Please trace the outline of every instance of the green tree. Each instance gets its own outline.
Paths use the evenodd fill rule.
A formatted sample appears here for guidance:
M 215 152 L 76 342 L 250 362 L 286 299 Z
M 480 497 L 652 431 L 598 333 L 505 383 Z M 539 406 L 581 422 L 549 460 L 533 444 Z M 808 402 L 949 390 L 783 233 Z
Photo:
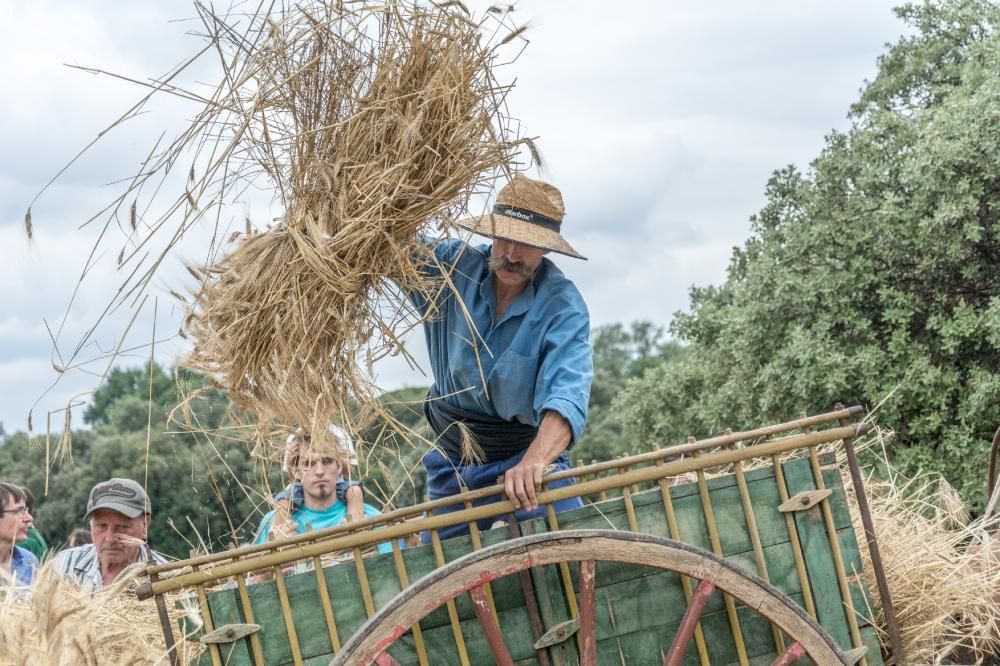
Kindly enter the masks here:
M 638 452 L 647 448 L 648 442 L 638 441 L 625 434 L 621 423 L 612 407 L 614 398 L 622 391 L 628 380 L 639 377 L 648 369 L 675 362 L 684 356 L 684 348 L 675 341 L 665 339 L 665 329 L 647 321 L 638 321 L 627 327 L 619 323 L 597 327 L 592 334 L 594 374 L 588 411 L 588 427 L 572 452 L 576 460 L 586 462 L 610 459 L 622 454 Z
M 988 0 L 938 0 L 902 6 L 896 13 L 914 28 L 880 57 L 877 78 L 866 84 L 851 112 L 851 130 L 828 135 L 825 148 L 805 175 L 791 166 L 776 172 L 767 185 L 767 205 L 752 219 L 752 238 L 734 252 L 724 285 L 692 289 L 690 311 L 677 315 L 670 330 L 690 347 L 680 362 L 653 369 L 631 384 L 617 403 L 629 433 L 642 440 L 681 440 L 685 435 L 711 433 L 724 426 L 742 427 L 827 409 L 836 402 L 882 404 L 879 420 L 895 429 L 894 462 L 908 473 L 927 468 L 943 472 L 970 500 L 981 502 L 988 438 L 1000 421 L 1000 81 L 1000 8 Z
M 113 368 L 98 390 L 93 394 L 83 414 L 84 422 L 93 425 L 106 425 L 118 416 L 123 419 L 133 418 L 135 422 L 119 423 L 119 427 L 134 430 L 145 428 L 150 397 L 152 397 L 152 406 L 157 412 L 158 417 L 163 414 L 176 403 L 175 379 L 157 364 L 153 363 L 151 372 L 149 364 L 140 368 Z M 128 414 L 123 415 L 116 412 L 120 402 L 131 399 L 132 406 L 121 406 Z M 141 405 L 137 405 L 135 401 L 141 401 Z
M 402 388 L 385 394 L 379 399 L 386 415 L 356 435 L 355 440 L 362 452 L 360 471 L 368 490 L 367 502 L 386 510 L 415 504 L 423 501 L 426 484 L 426 475 L 420 461 L 426 449 L 420 437 L 427 438 L 430 432 L 423 415 L 422 403 L 427 391 L 426 387 Z
M 23 432 L 12 435 L 0 449 L 0 465 L 4 479 L 30 487 L 37 498 L 36 522 L 50 543 L 62 544 L 73 527 L 86 526 L 83 516 L 90 490 L 96 483 L 115 476 L 131 478 L 144 484 L 154 507 L 149 541 L 155 548 L 173 556 L 186 556 L 191 547 L 221 548 L 252 535 L 261 514 L 263 478 L 270 470 L 254 462 L 245 443 L 224 437 L 228 403 L 220 392 L 210 391 L 191 401 L 187 410 L 178 410 L 178 418 L 190 420 L 190 429 L 168 419 L 168 415 L 189 390 L 204 387 L 203 379 L 183 371 L 169 372 L 154 364 L 151 368 L 113 369 L 85 411 L 85 420 L 94 427 L 73 431 L 72 457 L 54 461 L 48 472 L 47 494 L 44 440 L 30 440 Z M 154 394 L 150 402 L 150 375 Z

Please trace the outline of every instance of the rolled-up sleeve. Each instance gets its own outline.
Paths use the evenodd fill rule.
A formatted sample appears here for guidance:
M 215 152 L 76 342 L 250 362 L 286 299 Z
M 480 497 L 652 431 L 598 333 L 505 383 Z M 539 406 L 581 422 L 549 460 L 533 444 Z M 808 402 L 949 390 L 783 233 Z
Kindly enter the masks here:
M 593 375 L 593 362 L 592 349 L 589 337 L 590 332 L 589 315 L 581 298 L 570 300 L 553 321 L 545 334 L 542 349 L 543 354 L 536 383 L 534 405 L 536 422 L 540 423 L 545 411 L 551 410 L 560 414 L 570 425 L 572 432 L 571 447 L 582 436 L 587 420 L 590 391 Z

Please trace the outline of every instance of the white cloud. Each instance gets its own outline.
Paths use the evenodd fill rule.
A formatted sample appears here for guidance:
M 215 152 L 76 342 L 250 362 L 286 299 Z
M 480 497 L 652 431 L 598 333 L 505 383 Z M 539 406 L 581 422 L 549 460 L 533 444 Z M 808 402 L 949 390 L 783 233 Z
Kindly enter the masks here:
M 689 286 L 722 282 L 733 246 L 741 244 L 749 232 L 748 217 L 762 206 L 764 186 L 772 170 L 793 162 L 803 167 L 818 153 L 830 128 L 846 126 L 845 114 L 864 79 L 874 76 L 876 56 L 905 28 L 891 15 L 892 2 L 792 0 L 758 3 L 635 2 L 615 6 L 605 2 L 538 1 L 518 3 L 515 21 L 531 21 L 528 49 L 508 71 L 518 79 L 509 107 L 528 135 L 539 136 L 550 179 L 563 190 L 568 211 L 566 234 L 591 261 L 556 260 L 587 297 L 595 325 L 644 318 L 666 325 L 674 312 L 686 306 Z M 102 0 L 38 0 L 28 3 L 0 2 L 0 61 L 0 87 L 8 93 L 0 110 L 0 409 L 0 421 L 21 428 L 32 403 L 55 378 L 43 321 L 60 322 L 100 225 L 77 231 L 76 227 L 110 200 L 116 190 L 104 184 L 132 174 L 161 130 L 170 137 L 194 109 L 169 99 L 113 132 L 53 186 L 32 209 L 36 240 L 28 244 L 22 219 L 30 199 L 66 161 L 142 94 L 138 87 L 65 67 L 63 62 L 92 66 L 139 78 L 162 75 L 202 43 L 185 33 L 197 24 L 167 20 L 195 15 L 188 0 L 115 4 L 113 11 Z M 123 279 L 114 259 L 126 236 L 112 227 L 112 243 L 75 298 L 60 344 L 65 356 L 96 321 Z M 166 293 L 186 284 L 181 259 L 202 260 L 207 232 L 193 233 L 152 283 L 146 311 L 137 321 L 126 346 L 146 344 L 152 339 L 151 305 L 158 296 L 157 338 L 175 331 L 181 319 Z M 103 326 L 79 358 L 94 358 L 112 349 L 132 313 L 124 308 Z M 428 380 L 397 359 L 378 366 L 379 381 L 388 386 L 426 384 Z M 93 387 L 92 375 L 67 375 L 41 409 L 59 409 L 76 391 Z M 176 341 L 158 347 L 157 358 L 167 363 L 180 347 Z M 411 335 L 407 347 L 424 360 L 422 334 Z M 279 214 L 264 203 L 253 210 L 260 220 Z M 142 348 L 123 362 L 137 366 L 149 353 Z M 482 11 L 490 0 L 471 2 Z

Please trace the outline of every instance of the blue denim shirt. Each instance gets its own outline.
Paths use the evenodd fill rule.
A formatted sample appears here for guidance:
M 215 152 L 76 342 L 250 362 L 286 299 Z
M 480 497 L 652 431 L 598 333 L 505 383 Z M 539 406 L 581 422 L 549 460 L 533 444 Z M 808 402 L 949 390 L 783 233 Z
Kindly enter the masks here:
M 572 430 L 573 443 L 582 435 L 586 422 L 593 367 L 588 308 L 578 290 L 551 261 L 544 257 L 533 278 L 494 326 L 496 307 L 492 273 L 487 269 L 490 245 L 471 246 L 457 239 L 447 239 L 433 246 L 438 265 L 428 265 L 424 271 L 435 276 L 454 265 L 450 277 L 462 302 L 447 287 L 433 304 L 417 293 L 409 297 L 420 313 L 432 312 L 424 327 L 434 384 L 432 391 L 455 406 L 473 413 L 539 426 L 546 410 L 556 411 L 566 419 Z
M 15 585 L 20 586 L 30 585 L 32 583 L 35 571 L 39 565 L 39 561 L 35 555 L 26 549 L 14 545 L 11 557 L 11 571 Z

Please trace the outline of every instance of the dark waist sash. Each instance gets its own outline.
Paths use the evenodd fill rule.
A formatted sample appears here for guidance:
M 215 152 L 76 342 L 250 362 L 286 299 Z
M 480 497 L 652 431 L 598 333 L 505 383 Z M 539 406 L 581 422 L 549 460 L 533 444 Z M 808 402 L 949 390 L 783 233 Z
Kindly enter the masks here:
M 486 462 L 492 462 L 510 457 L 527 449 L 536 437 L 538 429 L 534 426 L 473 413 L 454 407 L 439 397 L 431 390 L 424 403 L 424 414 L 437 437 L 437 445 L 441 451 L 454 461 L 462 460 L 462 435 L 457 423 L 461 422 L 467 427 L 484 453 Z

